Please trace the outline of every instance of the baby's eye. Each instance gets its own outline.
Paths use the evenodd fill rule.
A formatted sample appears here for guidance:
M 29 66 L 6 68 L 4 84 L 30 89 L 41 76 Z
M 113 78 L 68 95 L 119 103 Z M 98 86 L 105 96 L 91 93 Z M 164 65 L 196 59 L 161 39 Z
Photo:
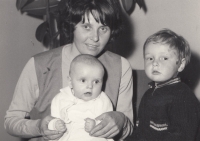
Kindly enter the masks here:
M 99 80 L 95 80 L 94 83 L 97 84 L 99 83 Z
M 81 82 L 84 83 L 85 81 L 85 79 L 81 79 Z

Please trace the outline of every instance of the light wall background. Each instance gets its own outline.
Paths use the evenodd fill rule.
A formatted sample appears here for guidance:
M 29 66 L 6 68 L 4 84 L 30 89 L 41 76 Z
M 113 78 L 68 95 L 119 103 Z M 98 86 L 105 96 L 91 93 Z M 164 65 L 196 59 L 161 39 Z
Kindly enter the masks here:
M 11 101 L 14 90 L 16 84 L 20 74 L 24 66 L 30 57 L 37 53 L 41 52 L 43 49 L 40 43 L 36 41 L 35 36 L 35 31 L 37 27 L 42 21 L 28 16 L 20 13 L 16 8 L 15 4 L 17 0 L 0 0 L 0 96 L 1 94 L 0 103 L 0 141 L 18 141 L 18 139 L 10 136 L 5 132 L 4 127 L 4 117 L 7 110 Z
M 148 36 L 159 30 L 163 28 L 168 28 L 180 34 L 187 39 L 191 47 L 193 55 L 193 59 L 192 64 L 195 70 L 200 70 L 200 51 L 199 47 L 200 43 L 200 0 L 145 0 L 147 11 L 146 13 L 136 5 L 134 12 L 129 16 L 127 16 L 130 26 L 128 30 L 130 42 L 133 48 L 133 52 L 129 55 L 128 59 L 130 62 L 133 70 L 142 70 L 143 66 L 142 47 L 145 40 Z M 30 57 L 37 53 L 42 52 L 44 49 L 40 43 L 35 39 L 35 31 L 39 24 L 43 21 L 20 13 L 16 8 L 15 3 L 16 5 L 16 0 L 1 0 L 0 3 L 0 96 L 1 94 L 0 103 L 0 131 L 1 141 L 19 141 L 19 139 L 11 136 L 6 133 L 3 126 L 5 113 L 8 108 L 11 101 L 12 97 L 17 81 L 22 70 L 24 66 Z M 194 71 L 198 74 L 192 74 L 195 78 L 195 84 L 193 89 L 197 97 L 200 99 L 200 85 L 199 78 L 200 72 Z M 128 44 L 123 44 L 124 47 Z

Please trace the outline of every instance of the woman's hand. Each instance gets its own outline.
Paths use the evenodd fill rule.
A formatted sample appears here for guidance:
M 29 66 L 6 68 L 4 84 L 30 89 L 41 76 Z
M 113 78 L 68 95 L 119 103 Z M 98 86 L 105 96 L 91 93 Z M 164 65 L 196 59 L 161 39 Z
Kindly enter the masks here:
M 112 138 L 116 136 L 116 135 L 120 133 L 120 132 L 123 128 L 125 120 L 125 116 L 124 114 L 120 112 L 112 111 L 113 112 L 108 112 L 101 115 L 96 118 L 96 120 L 101 120 L 101 122 L 93 128 L 91 132 L 90 133 L 91 136 L 106 138 Z
M 66 131 L 67 130 L 63 131 L 49 130 L 48 127 L 49 122 L 53 119 L 55 119 L 51 116 L 48 116 L 42 119 L 41 120 L 39 124 L 40 133 L 43 137 L 45 140 L 54 140 L 58 139 L 63 136 L 63 135 Z

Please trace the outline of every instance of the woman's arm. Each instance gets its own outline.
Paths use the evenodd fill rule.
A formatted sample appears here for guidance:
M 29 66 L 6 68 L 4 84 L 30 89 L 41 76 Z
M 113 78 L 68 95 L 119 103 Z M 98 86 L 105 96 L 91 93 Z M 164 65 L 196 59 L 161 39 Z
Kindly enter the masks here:
M 34 63 L 34 59 L 32 58 L 31 58 L 26 65 L 23 70 L 21 74 L 17 84 L 15 90 L 12 101 L 9 108 L 6 113 L 4 126 L 7 132 L 12 135 L 15 136 L 26 138 L 39 136 L 40 134 L 39 128 L 38 125 L 40 120 L 33 120 L 25 119 L 29 117 L 29 114 L 33 107 L 38 97 L 39 93 Z
M 123 113 L 124 114 L 126 119 L 125 122 L 123 129 L 123 133 L 121 137 L 121 139 L 125 139 L 128 136 L 132 134 L 133 130 L 133 108 L 132 104 L 133 92 L 133 84 L 132 69 L 129 63 L 126 59 L 122 57 L 121 59 L 122 61 L 122 73 L 120 87 L 119 91 L 119 95 L 117 104 L 117 108 L 116 110 Z
M 34 62 L 34 58 L 31 58 L 26 65 L 23 70 L 16 86 L 12 101 L 9 108 L 6 113 L 4 125 L 7 132 L 11 135 L 16 136 L 21 138 L 25 138 L 42 137 L 42 135 L 44 139 L 55 139 L 59 138 L 64 134 L 57 131 L 50 131 L 47 126 L 49 122 L 54 118 L 50 116 L 45 117 L 42 119 L 34 120 L 28 119 L 30 115 L 30 111 L 32 110 L 39 95 L 39 88 L 38 86 L 36 74 Z

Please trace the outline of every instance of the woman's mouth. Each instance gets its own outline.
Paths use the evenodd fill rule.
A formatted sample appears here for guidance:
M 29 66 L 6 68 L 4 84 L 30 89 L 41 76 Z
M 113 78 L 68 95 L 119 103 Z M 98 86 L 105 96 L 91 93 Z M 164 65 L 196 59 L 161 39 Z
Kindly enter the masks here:
M 98 47 L 98 45 L 86 44 L 87 48 L 90 50 L 96 50 Z

